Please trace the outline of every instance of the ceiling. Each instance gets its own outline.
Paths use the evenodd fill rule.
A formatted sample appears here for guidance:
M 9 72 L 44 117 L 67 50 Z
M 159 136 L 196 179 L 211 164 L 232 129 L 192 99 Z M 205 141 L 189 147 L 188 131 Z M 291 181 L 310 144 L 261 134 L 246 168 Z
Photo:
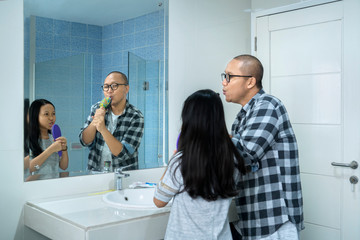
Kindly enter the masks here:
M 129 19 L 162 9 L 164 0 L 24 0 L 24 7 L 25 17 L 32 15 L 56 19 L 95 25 L 102 26 Z

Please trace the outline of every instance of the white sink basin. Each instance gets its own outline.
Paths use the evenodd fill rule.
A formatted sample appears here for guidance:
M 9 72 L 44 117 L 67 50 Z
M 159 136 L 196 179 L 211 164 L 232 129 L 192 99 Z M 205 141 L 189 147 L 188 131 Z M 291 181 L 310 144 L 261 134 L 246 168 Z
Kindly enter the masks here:
M 153 199 L 155 188 L 139 188 L 135 189 L 125 189 L 108 193 L 104 195 L 103 194 L 103 198 L 104 202 L 113 206 L 120 207 L 130 208 L 135 209 L 155 209 L 157 208 L 153 202 Z M 171 206 L 171 202 L 167 205 L 167 206 Z

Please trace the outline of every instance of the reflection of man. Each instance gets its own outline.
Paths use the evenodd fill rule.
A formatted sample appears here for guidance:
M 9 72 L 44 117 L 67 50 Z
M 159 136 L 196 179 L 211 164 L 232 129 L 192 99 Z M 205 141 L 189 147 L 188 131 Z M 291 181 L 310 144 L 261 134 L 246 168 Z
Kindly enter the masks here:
M 222 78 L 223 91 L 227 102 L 239 103 L 242 107 L 232 126 L 233 141 L 247 164 L 251 167 L 252 171 L 243 176 L 239 184 L 239 194 L 236 199 L 238 213 L 240 220 L 232 226 L 233 239 L 246 239 L 290 239 L 294 240 L 298 239 L 298 232 L 303 229 L 303 207 L 297 143 L 285 106 L 280 100 L 264 92 L 262 85 L 263 68 L 261 62 L 256 58 L 250 55 L 240 55 L 231 60 L 228 64 Z
M 138 150 L 144 130 L 144 119 L 142 113 L 127 101 L 126 96 L 129 90 L 129 86 L 127 78 L 123 73 L 115 71 L 108 74 L 102 87 L 105 97 L 111 97 L 111 105 L 106 109 L 99 107 L 100 101 L 91 107 L 91 114 L 87 119 L 83 128 L 82 128 L 79 136 L 81 144 L 90 148 L 88 165 L 88 169 L 101 171 L 104 170 L 104 164 L 110 164 L 110 170 L 115 168 L 128 165 L 133 164 L 132 169 L 136 169 L 138 165 Z

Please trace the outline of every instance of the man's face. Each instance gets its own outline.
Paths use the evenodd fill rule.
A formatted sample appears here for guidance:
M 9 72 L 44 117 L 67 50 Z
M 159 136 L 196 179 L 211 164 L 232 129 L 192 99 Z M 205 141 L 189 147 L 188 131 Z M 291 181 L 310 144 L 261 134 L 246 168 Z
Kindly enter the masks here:
M 249 90 L 247 86 L 248 86 L 248 82 L 249 78 L 247 77 L 237 77 L 235 76 L 231 77 L 230 75 L 230 82 L 227 82 L 225 78 L 222 83 L 223 87 L 223 93 L 225 96 L 227 102 L 231 102 L 241 104 L 243 107 L 244 105 L 242 104 L 246 104 L 245 100 Z M 246 76 L 250 74 L 246 72 L 243 72 L 242 67 L 243 63 L 239 60 L 233 59 L 228 64 L 225 70 L 225 74 L 234 75 Z
M 126 96 L 129 90 L 129 85 L 116 85 L 119 84 L 124 84 L 126 83 L 120 74 L 116 73 L 113 73 L 106 77 L 104 81 L 104 85 L 112 86 L 117 89 L 113 90 L 110 86 L 107 91 L 103 91 L 105 97 L 110 97 L 111 99 L 111 105 L 116 105 L 124 101 L 126 101 Z

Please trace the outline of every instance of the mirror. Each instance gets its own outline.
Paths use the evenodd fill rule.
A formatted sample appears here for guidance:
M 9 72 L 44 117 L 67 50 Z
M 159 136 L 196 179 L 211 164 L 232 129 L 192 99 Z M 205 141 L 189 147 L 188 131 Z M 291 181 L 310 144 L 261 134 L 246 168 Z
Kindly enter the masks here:
M 27 180 L 34 180 L 68 176 L 77 176 L 90 173 L 87 169 L 88 156 L 89 150 L 81 146 L 78 135 L 90 112 L 90 106 L 104 98 L 101 86 L 107 74 L 114 70 L 123 72 L 128 76 L 130 88 L 127 100 L 143 113 L 145 122 L 144 133 L 138 151 L 139 155 L 138 160 L 139 169 L 159 167 L 165 165 L 168 159 L 167 120 L 168 92 L 167 88 L 168 10 L 168 0 L 94 0 L 90 1 L 84 0 L 73 1 L 69 0 L 50 1 L 44 0 L 24 0 L 24 99 L 31 103 L 34 99 L 45 98 L 54 104 L 56 112 L 56 124 L 60 126 L 62 135 L 66 137 L 68 143 L 69 165 L 66 170 L 52 176 L 30 176 Z M 24 163 L 25 180 L 28 176 L 28 172 Z M 26 121 L 26 113 L 23 120 Z M 26 143 L 24 147 L 26 155 Z

